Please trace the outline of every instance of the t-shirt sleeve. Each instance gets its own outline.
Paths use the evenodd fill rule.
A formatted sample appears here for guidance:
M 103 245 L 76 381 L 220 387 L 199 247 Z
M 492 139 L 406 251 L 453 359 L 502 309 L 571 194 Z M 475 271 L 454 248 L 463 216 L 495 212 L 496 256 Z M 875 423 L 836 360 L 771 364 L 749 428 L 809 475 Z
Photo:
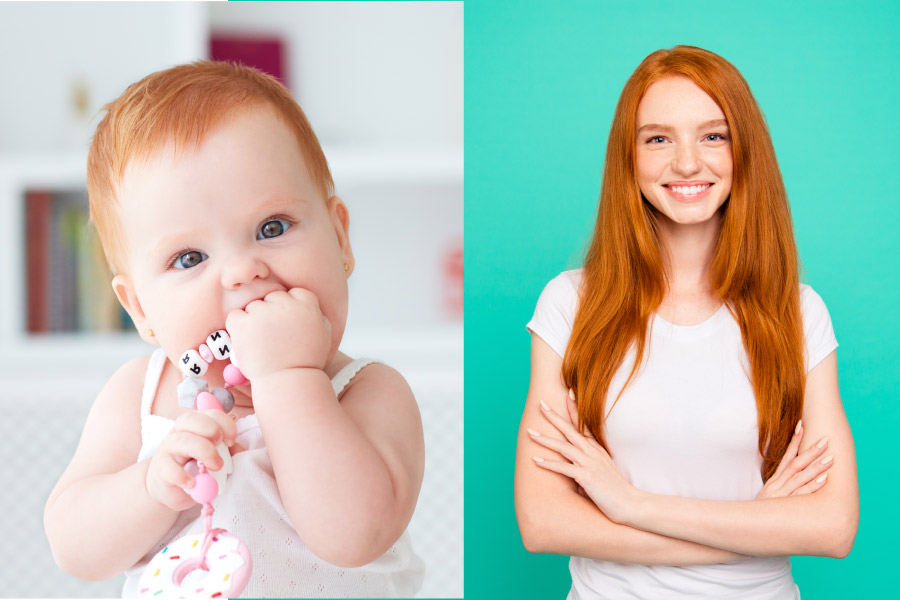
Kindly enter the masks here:
M 548 283 L 539 297 L 533 317 L 526 326 L 529 331 L 537 335 L 553 349 L 560 357 L 564 357 L 565 352 L 573 327 L 574 319 L 578 304 L 578 288 L 581 270 L 565 272 L 559 275 Z
M 829 312 L 822 298 L 810 287 L 806 285 L 801 285 L 801 307 L 805 339 L 805 352 L 807 372 L 811 370 L 839 346 L 835 336 Z

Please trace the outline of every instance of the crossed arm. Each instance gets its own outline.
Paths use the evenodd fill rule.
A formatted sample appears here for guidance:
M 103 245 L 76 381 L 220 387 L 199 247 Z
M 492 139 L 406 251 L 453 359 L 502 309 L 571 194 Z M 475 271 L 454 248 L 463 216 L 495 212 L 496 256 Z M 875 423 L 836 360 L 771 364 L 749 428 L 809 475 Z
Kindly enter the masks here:
M 848 555 L 856 533 L 859 512 L 856 467 L 852 436 L 840 402 L 834 352 L 808 373 L 803 418 L 803 438 L 798 458 L 821 455 L 825 448 L 815 448 L 815 442 L 828 435 L 827 451 L 834 456 L 826 481 L 805 490 L 812 493 L 739 502 L 713 501 L 651 494 L 635 489 L 623 478 L 597 443 L 575 431 L 568 417 L 567 392 L 560 378 L 561 358 L 535 334 L 532 343 L 532 378 L 518 439 L 515 496 L 517 516 L 523 541 L 528 551 L 574 555 L 616 562 L 671 565 L 709 564 L 733 560 L 746 556 L 806 554 L 839 557 Z M 528 429 L 542 433 L 536 437 L 529 434 Z M 532 457 L 544 459 L 537 464 Z

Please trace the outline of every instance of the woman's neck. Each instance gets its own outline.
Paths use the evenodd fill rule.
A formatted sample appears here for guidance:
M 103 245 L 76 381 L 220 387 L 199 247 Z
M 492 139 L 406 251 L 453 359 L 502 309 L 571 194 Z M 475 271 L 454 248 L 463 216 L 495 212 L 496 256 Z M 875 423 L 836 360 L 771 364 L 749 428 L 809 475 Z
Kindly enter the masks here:
M 721 212 L 717 212 L 712 218 L 703 223 L 686 225 L 676 223 L 661 215 L 658 222 L 669 282 L 669 293 L 678 296 L 711 295 L 708 273 L 721 224 Z

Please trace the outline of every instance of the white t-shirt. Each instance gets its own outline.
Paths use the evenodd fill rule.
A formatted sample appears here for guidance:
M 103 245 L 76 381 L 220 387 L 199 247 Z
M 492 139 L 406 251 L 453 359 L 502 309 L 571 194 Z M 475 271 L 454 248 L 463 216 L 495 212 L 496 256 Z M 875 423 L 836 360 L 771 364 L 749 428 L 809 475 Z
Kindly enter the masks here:
M 737 323 L 724 304 L 706 322 L 692 326 L 677 326 L 653 314 L 643 366 L 616 404 L 612 405 L 631 371 L 635 358 L 633 346 L 613 378 L 607 398 L 604 434 L 616 466 L 635 487 L 652 493 L 719 500 L 753 500 L 762 488 L 762 457 L 758 450 L 758 424 L 755 398 L 749 377 L 750 367 Z M 573 557 L 570 562 L 573 584 L 569 596 L 571 600 L 605 598 L 666 598 L 793 599 L 799 597 L 788 557 L 751 558 L 722 564 L 681 567 L 623 564 Z M 582 270 L 562 272 L 545 287 L 528 328 L 562 357 L 565 353 L 577 309 Z M 801 284 L 800 294 L 805 338 L 806 367 L 808 372 L 837 347 L 827 306 L 811 287 Z

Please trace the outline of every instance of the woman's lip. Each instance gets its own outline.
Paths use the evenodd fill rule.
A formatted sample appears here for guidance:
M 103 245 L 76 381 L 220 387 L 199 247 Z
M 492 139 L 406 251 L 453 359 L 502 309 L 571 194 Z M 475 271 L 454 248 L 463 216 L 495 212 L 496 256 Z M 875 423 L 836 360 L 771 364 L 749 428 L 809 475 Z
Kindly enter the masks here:
M 686 203 L 696 202 L 705 198 L 708 194 L 713 185 L 712 183 L 708 183 L 705 190 L 694 195 L 687 195 L 676 192 L 668 186 L 673 184 L 666 184 L 662 186 L 666 189 L 668 194 L 678 201 Z M 679 185 L 676 187 L 688 187 Z

